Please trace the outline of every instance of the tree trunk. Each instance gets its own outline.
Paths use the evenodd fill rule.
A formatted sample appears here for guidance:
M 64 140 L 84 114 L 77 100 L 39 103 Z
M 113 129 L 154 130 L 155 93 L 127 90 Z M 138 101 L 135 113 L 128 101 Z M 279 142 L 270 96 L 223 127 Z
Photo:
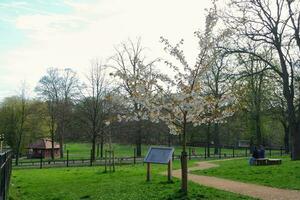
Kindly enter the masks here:
M 17 144 L 16 153 L 16 157 L 15 162 L 16 166 L 18 166 L 19 160 L 20 151 L 21 147 L 21 143 L 23 131 L 22 132 L 23 126 L 22 124 L 21 126 L 21 132 L 20 130 Z
M 255 116 L 255 123 L 256 139 L 256 144 L 257 146 L 262 145 L 262 138 L 261 129 L 260 114 L 260 112 L 259 114 L 260 110 L 258 111 L 257 112 Z
M 292 160 L 300 160 L 300 142 L 299 127 L 299 123 L 294 123 L 294 124 L 290 126 L 291 132 L 291 142 L 292 140 L 291 144 L 292 148 L 291 146 L 291 156 Z
M 183 127 L 182 140 L 182 145 L 181 162 L 181 176 L 182 180 L 181 185 L 181 189 L 184 194 L 187 194 L 188 190 L 188 171 L 187 160 L 186 143 L 186 114 L 184 117 Z
M 290 126 L 286 125 L 284 127 L 284 134 L 285 132 L 284 138 L 284 142 L 285 152 L 288 153 L 290 152 L 290 147 L 289 142 L 290 144 L 290 138 L 289 136 L 290 132 L 289 127 Z
M 92 161 L 95 161 L 95 156 L 96 150 L 95 152 L 96 148 L 96 134 L 94 131 L 92 138 L 92 148 L 91 157 Z
M 99 157 L 100 153 L 100 145 L 101 144 L 97 143 L 97 157 Z
M 103 154 L 104 142 L 104 137 L 102 132 L 101 136 L 100 147 L 100 157 L 103 158 Z
M 20 149 L 20 145 L 18 141 L 16 152 L 16 154 L 15 165 L 18 166 L 19 160 Z
M 136 147 L 137 151 L 136 149 L 137 155 L 137 157 L 141 157 L 142 155 L 141 147 L 141 143 L 138 137 L 136 144 Z
M 171 134 L 168 134 L 168 144 L 169 148 L 171 145 L 171 141 L 172 137 L 171 139 Z
M 219 126 L 216 122 L 214 125 L 214 146 L 215 146 L 214 150 L 214 154 L 219 154 L 220 141 L 219 136 Z
M 284 53 L 282 52 L 281 45 L 276 45 L 280 61 L 281 68 L 282 70 L 282 74 L 281 76 L 283 84 L 283 94 L 286 100 L 288 113 L 288 123 L 290 127 L 291 139 L 291 156 L 292 160 L 300 160 L 300 143 L 299 126 L 299 122 L 296 117 L 296 109 L 294 105 L 294 87 L 293 82 L 291 82 L 292 85 L 290 85 L 290 82 L 294 80 L 294 76 L 290 77 L 289 73 L 288 72 L 288 68 L 286 64 Z
M 138 122 L 138 127 L 136 141 L 137 157 L 141 157 L 142 155 L 142 146 L 141 148 L 142 144 L 141 146 L 142 140 L 142 130 L 141 123 L 143 122 L 139 121 Z
M 60 151 L 60 158 L 63 158 L 64 156 L 64 145 L 63 147 L 64 143 L 63 140 L 63 136 L 61 132 L 60 131 L 59 137 Z
M 207 157 L 210 157 L 210 124 L 209 122 L 207 129 L 207 141 L 206 139 L 207 147 Z
M 55 125 L 55 118 L 54 107 L 53 102 L 49 102 L 48 106 L 49 112 L 50 116 L 51 115 L 50 125 L 51 141 L 52 139 L 51 150 L 51 159 L 54 160 L 55 158 L 54 149 L 54 145 L 55 137 L 54 139 L 55 133 L 55 129 L 54 131 L 55 127 L 54 129 Z
M 54 131 L 51 130 L 51 143 L 52 141 L 51 148 L 51 158 L 53 161 L 55 157 L 54 152 Z

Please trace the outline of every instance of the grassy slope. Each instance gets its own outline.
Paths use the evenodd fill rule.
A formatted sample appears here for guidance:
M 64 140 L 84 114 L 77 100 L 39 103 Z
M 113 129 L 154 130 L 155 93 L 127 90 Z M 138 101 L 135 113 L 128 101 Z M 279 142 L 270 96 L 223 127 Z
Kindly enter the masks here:
M 171 184 L 166 182 L 166 177 L 159 175 L 159 172 L 166 170 L 166 166 L 160 165 L 154 165 L 152 171 L 153 172 L 152 181 L 148 183 L 145 180 L 145 171 L 146 166 L 141 165 L 127 166 L 118 167 L 116 173 L 103 173 L 103 167 L 98 167 L 64 168 L 49 169 L 13 170 L 12 185 L 10 191 L 10 200 L 76 200 L 80 199 L 93 200 L 99 200 L 126 199 L 130 200 L 147 199 L 183 199 L 178 191 L 180 187 L 180 181 L 176 180 Z M 250 198 L 235 194 L 197 185 L 193 183 L 189 183 L 190 192 L 188 199 L 250 199 Z M 175 162 L 175 167 L 178 167 L 179 163 Z
M 216 163 L 220 165 L 220 167 L 210 169 L 201 171 L 196 171 L 192 173 L 198 174 L 219 177 L 236 180 L 244 182 L 249 182 L 269 186 L 281 188 L 291 189 L 295 189 L 300 190 L 300 161 L 292 161 L 288 158 L 284 158 L 282 165 L 266 166 L 248 166 L 248 160 L 244 159 L 225 161 Z

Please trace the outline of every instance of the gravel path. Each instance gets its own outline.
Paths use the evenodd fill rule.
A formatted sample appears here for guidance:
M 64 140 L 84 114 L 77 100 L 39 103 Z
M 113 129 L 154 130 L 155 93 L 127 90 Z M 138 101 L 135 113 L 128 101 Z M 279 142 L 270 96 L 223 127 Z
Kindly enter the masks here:
M 199 184 L 211 187 L 222 190 L 249 196 L 265 200 L 300 200 L 300 191 L 275 188 L 266 186 L 256 185 L 257 184 L 244 183 L 221 178 L 206 176 L 191 174 L 189 172 L 188 178 L 189 180 Z M 213 163 L 207 162 L 200 162 L 196 164 L 199 166 L 190 168 L 189 171 L 198 170 L 202 170 L 214 167 L 218 167 L 218 165 Z M 173 176 L 178 177 L 176 178 L 181 178 L 181 170 L 173 170 Z

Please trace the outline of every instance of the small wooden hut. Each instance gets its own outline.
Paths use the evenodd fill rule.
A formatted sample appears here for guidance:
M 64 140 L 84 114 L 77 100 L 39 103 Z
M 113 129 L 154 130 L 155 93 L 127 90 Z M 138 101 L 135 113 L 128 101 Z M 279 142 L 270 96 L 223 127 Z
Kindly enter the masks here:
M 31 143 L 28 147 L 28 158 L 42 158 L 40 157 L 47 158 L 51 158 L 52 142 L 52 140 L 48 138 L 41 138 L 43 139 L 39 139 L 33 143 Z M 60 155 L 60 146 L 58 143 L 54 142 L 54 157 L 59 157 Z

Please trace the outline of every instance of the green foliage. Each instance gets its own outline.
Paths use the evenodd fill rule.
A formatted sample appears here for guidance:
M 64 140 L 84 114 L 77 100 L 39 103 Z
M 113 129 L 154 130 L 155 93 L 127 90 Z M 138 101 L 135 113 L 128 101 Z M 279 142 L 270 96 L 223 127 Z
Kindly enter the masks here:
M 292 189 L 300 190 L 300 161 L 291 161 L 290 158 L 284 158 L 282 165 L 264 166 L 249 166 L 248 160 L 242 159 L 219 162 L 215 163 L 221 166 L 219 167 L 205 170 L 192 172 L 194 173 L 203 175 L 214 176 L 246 182 L 254 183 L 269 186 L 281 188 Z
M 43 102 L 32 100 L 27 100 L 26 105 L 26 116 L 23 129 L 24 132 L 22 138 L 21 145 L 21 149 L 24 154 L 27 146 L 31 142 L 32 142 L 38 138 L 45 137 L 49 134 L 48 119 L 46 112 L 47 107 L 45 103 Z M 10 97 L 5 99 L 2 103 L 0 107 L 0 117 L 1 121 L 0 128 L 0 133 L 4 133 L 4 140 L 5 144 L 9 146 L 15 150 L 17 144 L 18 138 L 18 132 L 20 127 L 21 103 L 21 99 L 18 97 Z
M 199 199 L 251 199 L 247 197 L 194 184 L 190 182 L 189 184 L 190 188 L 188 197 L 185 199 L 179 191 L 180 185 L 180 181 L 176 178 L 173 183 L 168 183 L 165 176 L 159 175 L 159 173 L 166 170 L 166 165 L 153 165 L 152 172 L 152 182 L 146 182 L 146 166 L 141 165 L 127 166 L 117 167 L 116 173 L 103 173 L 103 167 L 97 167 L 65 168 L 48 169 L 13 170 L 12 181 L 10 192 L 10 200 L 73 200 L 77 199 L 100 200 L 111 200 L 115 199 L 122 200 L 128 199 L 129 200 L 154 199 L 168 200 Z M 176 162 L 174 166 L 177 168 L 179 167 L 179 162 Z

